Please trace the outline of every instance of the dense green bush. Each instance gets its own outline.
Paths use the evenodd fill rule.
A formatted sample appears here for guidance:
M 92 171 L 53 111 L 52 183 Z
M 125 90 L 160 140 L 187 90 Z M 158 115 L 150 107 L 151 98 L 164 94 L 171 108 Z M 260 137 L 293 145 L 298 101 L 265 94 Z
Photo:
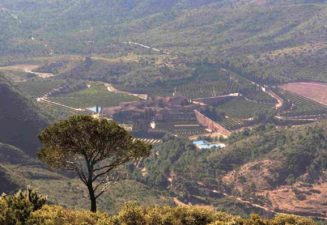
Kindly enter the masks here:
M 25 225 L 32 212 L 41 209 L 46 202 L 46 198 L 32 190 L 28 189 L 27 191 L 20 191 L 13 195 L 4 195 L 0 197 L 0 224 L 7 225 Z
M 271 220 L 265 220 L 256 215 L 252 215 L 250 218 L 246 219 L 236 216 L 230 215 L 226 213 L 213 211 L 208 209 L 193 207 L 142 207 L 134 203 L 124 205 L 117 214 L 110 217 L 102 213 L 91 213 L 87 211 L 76 211 L 63 208 L 59 206 L 45 206 L 40 210 L 33 213 L 28 224 L 32 225 L 78 225 L 82 224 L 95 225 L 224 225 L 228 224 L 233 225 L 311 225 L 315 224 L 312 220 L 288 215 L 281 215 Z
M 85 211 L 81 210 L 81 211 L 66 209 L 60 206 L 52 206 L 46 205 L 40 210 L 33 212 L 28 221 L 27 225 L 101 225 L 112 224 L 109 219 L 107 215 L 103 213 L 92 213 L 89 211 Z

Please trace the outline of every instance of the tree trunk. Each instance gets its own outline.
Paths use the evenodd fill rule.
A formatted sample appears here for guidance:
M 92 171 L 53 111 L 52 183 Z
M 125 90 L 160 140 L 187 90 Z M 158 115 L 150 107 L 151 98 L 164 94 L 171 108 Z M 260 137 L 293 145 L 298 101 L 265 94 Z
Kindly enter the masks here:
M 93 187 L 93 185 L 91 184 L 86 185 L 88 186 L 89 196 L 91 203 L 91 207 L 90 211 L 95 213 L 97 210 L 97 206 L 95 193 Z

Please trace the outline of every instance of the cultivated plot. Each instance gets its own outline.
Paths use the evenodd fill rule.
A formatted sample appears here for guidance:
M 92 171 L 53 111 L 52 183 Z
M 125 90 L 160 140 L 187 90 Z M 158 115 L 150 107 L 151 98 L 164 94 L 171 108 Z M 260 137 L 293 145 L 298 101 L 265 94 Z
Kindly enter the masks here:
M 312 100 L 324 105 L 327 105 L 327 84 L 325 83 L 304 82 L 303 82 L 299 82 L 295 83 L 290 83 L 279 86 L 284 90 L 294 93 Z

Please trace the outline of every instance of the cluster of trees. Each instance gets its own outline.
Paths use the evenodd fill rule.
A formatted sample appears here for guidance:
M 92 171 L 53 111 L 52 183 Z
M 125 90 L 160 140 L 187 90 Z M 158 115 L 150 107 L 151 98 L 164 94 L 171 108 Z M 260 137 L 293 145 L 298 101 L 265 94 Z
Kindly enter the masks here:
M 185 172 L 185 175 L 190 173 L 188 164 L 196 159 L 196 157 L 201 155 L 201 153 L 196 151 L 195 146 L 191 143 L 181 139 L 172 138 L 165 141 L 162 145 L 154 147 L 152 151 L 153 154 L 148 158 L 143 160 L 142 167 L 147 169 L 148 173 L 146 177 L 142 176 L 141 171 L 132 169 L 131 167 L 131 171 L 136 179 L 145 183 L 158 187 L 167 188 L 170 184 L 168 179 L 174 172 L 177 168 L 181 173 Z
M 263 219 L 256 215 L 252 215 L 248 218 L 243 218 L 225 213 L 207 209 L 194 207 L 160 207 L 156 206 L 150 207 L 143 207 L 135 203 L 129 203 L 122 207 L 117 214 L 110 216 L 101 212 L 93 213 L 89 211 L 66 209 L 57 205 L 48 205 L 45 197 L 31 190 L 21 191 L 13 195 L 5 195 L 0 198 L 0 224 L 11 225 L 79 225 L 83 224 L 92 225 L 173 225 L 221 225 L 225 224 L 242 225 L 315 225 L 316 223 L 310 219 L 303 218 L 294 216 L 280 215 L 272 219 Z
M 299 53 L 288 53 L 286 49 L 284 53 L 275 54 L 274 56 L 265 56 L 265 54 L 269 55 L 269 53 L 262 53 L 232 58 L 224 61 L 225 66 L 232 69 L 247 78 L 258 83 L 267 84 L 272 84 L 296 81 L 326 81 L 323 72 L 326 68 L 322 61 L 326 56 L 326 52 L 324 48 L 319 51 L 315 51 L 314 46 L 307 46 L 305 50 L 298 49 Z M 283 48 L 279 51 L 283 52 Z M 266 57 L 267 59 L 262 59 Z
M 77 79 L 101 81 L 115 84 L 120 86 L 120 88 L 126 88 L 131 91 L 140 92 L 145 92 L 149 93 L 149 89 L 154 88 L 159 88 L 168 87 L 170 86 L 165 84 L 170 81 L 175 82 L 183 79 L 191 74 L 191 69 L 183 65 L 176 65 L 173 67 L 167 67 L 163 64 L 158 65 L 156 61 L 156 57 L 147 56 L 132 58 L 136 56 L 130 55 L 123 58 L 118 58 L 111 62 L 103 60 L 95 60 L 90 57 L 86 57 L 84 61 L 76 65 L 70 70 L 63 73 L 64 78 L 72 79 L 70 78 Z M 171 94 L 174 87 L 174 85 L 172 85 L 165 95 Z
M 68 61 L 64 60 L 58 60 L 60 61 L 50 62 L 49 62 L 42 66 L 37 69 L 37 72 L 50 73 L 57 74 L 61 71 L 63 67 L 67 66 L 69 63 Z

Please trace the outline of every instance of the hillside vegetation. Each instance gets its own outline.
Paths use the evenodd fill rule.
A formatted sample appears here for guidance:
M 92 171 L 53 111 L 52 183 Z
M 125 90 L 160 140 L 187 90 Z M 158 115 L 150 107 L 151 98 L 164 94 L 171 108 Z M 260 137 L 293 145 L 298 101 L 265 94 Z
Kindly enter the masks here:
M 0 75 L 0 125 L 0 142 L 7 144 L 9 144 L 24 150 L 28 154 L 33 156 L 36 152 L 39 145 L 37 138 L 37 136 L 41 129 L 45 127 L 48 123 L 46 119 L 37 111 L 37 108 L 14 89 L 11 84 Z
M 314 221 L 300 217 L 280 215 L 271 220 L 261 219 L 258 215 L 253 215 L 247 219 L 225 213 L 203 208 L 189 207 L 179 207 L 175 208 L 169 207 L 142 207 L 134 203 L 127 204 L 116 214 L 110 216 L 104 213 L 92 213 L 85 211 L 79 211 L 68 209 L 54 205 L 46 205 L 46 198 L 31 190 L 17 192 L 18 194 L 0 197 L 0 223 L 8 225 L 20 224 L 35 225 L 48 225 L 52 224 L 69 225 L 78 225 L 82 224 L 97 225 L 103 224 L 110 225 L 156 225 L 160 224 L 175 225 L 217 225 L 224 224 L 247 225 L 278 225 L 282 224 L 297 225 L 315 225 Z
M 327 81 L 324 72 L 326 68 L 324 61 L 326 57 L 327 17 L 327 7 L 324 1 L 265 0 L 261 1 L 242 0 L 220 1 L 205 0 L 187 1 L 164 1 L 152 0 L 113 1 L 96 0 L 42 1 L 32 0 L 27 2 L 18 0 L 10 1 L 1 0 L 0 18 L 4 27 L 0 44 L 3 55 L 18 55 L 22 53 L 31 55 L 76 54 L 88 54 L 93 53 L 115 55 L 126 54 L 126 41 L 132 40 L 158 48 L 181 56 L 185 56 L 188 61 L 195 62 L 206 58 L 213 62 L 223 64 L 241 72 L 244 76 L 263 83 L 274 82 L 285 82 L 299 80 L 306 80 Z M 150 50 L 143 50 L 143 52 L 152 54 Z M 140 51 L 143 49 L 135 47 Z
M 255 212 L 267 215 L 271 213 L 250 204 L 237 200 L 238 196 L 252 204 L 257 203 L 272 210 L 278 203 L 286 204 L 289 198 L 275 202 L 281 195 L 283 187 L 290 189 L 291 200 L 305 205 L 310 203 L 310 209 L 298 209 L 294 206 L 278 205 L 281 211 L 316 216 L 324 215 L 324 203 L 318 199 L 325 194 L 327 160 L 326 152 L 327 128 L 326 121 L 309 125 L 287 128 L 264 126 L 234 134 L 225 143 L 229 145 L 224 149 L 201 151 L 197 150 L 191 143 L 183 139 L 169 138 L 154 148 L 152 156 L 137 166 L 133 164 L 121 169 L 130 174 L 128 180 L 115 185 L 104 195 L 104 200 L 100 202 L 100 207 L 114 212 L 126 199 L 135 200 L 140 200 L 145 203 L 172 204 L 174 198 L 186 203 L 210 205 L 228 211 L 237 212 L 244 215 Z M 24 152 L 14 147 L 4 144 L 1 148 L 1 175 L 4 181 L 3 190 L 11 192 L 27 184 L 39 189 L 48 195 L 50 200 L 66 206 L 75 206 L 82 209 L 85 202 L 80 200 L 86 193 L 82 186 L 78 183 L 77 179 L 50 171 L 42 165 L 29 157 L 31 153 L 23 147 Z M 33 119 L 28 124 L 28 129 L 40 126 L 40 121 L 45 123 L 23 98 L 11 88 L 7 81 L 2 81 L 3 89 L 8 94 L 3 96 L 11 97 L 13 101 L 5 100 L 11 108 L 22 107 L 10 112 L 15 114 L 9 114 L 6 108 L 1 108 L 7 117 L 3 120 L 5 124 L 11 116 L 15 116 L 12 122 L 15 126 L 25 127 L 25 120 L 17 120 L 18 112 L 25 111 L 29 112 Z M 37 150 L 37 143 L 29 142 L 30 149 Z M 131 187 L 137 188 L 134 192 L 136 196 L 130 196 Z M 27 134 L 32 135 L 30 130 L 17 130 Z M 18 147 L 22 145 L 21 138 L 19 142 L 12 143 Z M 36 139 L 38 128 L 32 137 Z M 54 190 L 62 190 L 60 193 Z
M 229 140 L 228 147 L 217 150 L 198 151 L 194 146 L 181 140 L 171 140 L 154 149 L 153 157 L 144 162 L 142 171 L 147 171 L 146 175 L 134 172 L 136 179 L 165 189 L 167 188 L 184 202 L 191 202 L 195 204 L 205 204 L 218 206 L 222 204 L 221 200 L 228 196 L 240 197 L 244 200 L 266 206 L 271 209 L 278 206 L 279 210 L 296 213 L 301 211 L 309 215 L 322 215 L 326 214 L 324 202 L 319 200 L 326 194 L 325 189 L 327 167 L 326 142 L 326 122 L 316 123 L 317 124 L 290 128 L 259 127 L 251 131 L 247 130 L 233 135 Z M 275 197 L 283 194 L 283 188 L 289 191 L 290 195 L 282 197 L 279 202 L 274 202 Z M 304 205 L 298 207 L 294 202 Z M 247 209 L 243 207 L 241 211 Z

